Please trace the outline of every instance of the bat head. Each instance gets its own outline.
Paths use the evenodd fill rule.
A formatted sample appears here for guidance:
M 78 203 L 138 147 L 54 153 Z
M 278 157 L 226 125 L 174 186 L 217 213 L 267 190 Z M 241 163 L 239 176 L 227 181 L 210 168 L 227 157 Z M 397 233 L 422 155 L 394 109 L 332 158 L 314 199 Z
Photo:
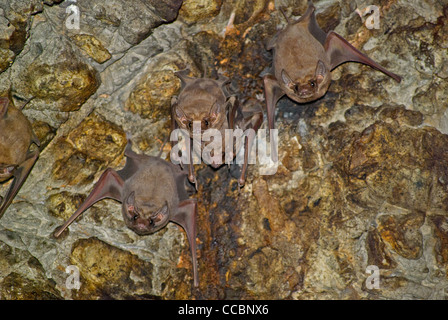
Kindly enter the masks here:
M 293 80 L 284 69 L 281 72 L 281 76 L 280 85 L 287 95 L 293 100 L 302 103 L 313 101 L 318 99 L 326 93 L 329 87 L 331 80 L 331 75 L 330 71 L 321 60 L 319 60 L 316 67 L 314 74 L 307 77 Z
M 191 80 L 185 86 L 178 97 L 174 96 L 171 101 L 172 114 L 176 122 L 180 128 L 189 131 L 191 136 L 194 133 L 202 133 L 206 130 L 211 129 L 220 129 L 226 119 L 226 114 L 228 102 L 230 98 L 226 98 L 226 95 L 222 87 L 226 82 L 226 78 L 221 78 L 217 80 L 202 78 Z
M 172 100 L 173 115 L 176 121 L 180 128 L 189 131 L 191 136 L 195 133 L 200 133 L 202 134 L 205 130 L 215 128 L 220 128 L 222 124 L 225 119 L 225 114 L 221 111 L 226 107 L 217 101 L 213 102 L 213 103 L 206 112 L 202 111 L 207 109 L 205 106 L 201 111 L 203 112 L 185 112 L 183 107 L 177 103 L 177 97 L 173 97 Z M 199 103 L 206 104 L 210 105 L 210 101 L 196 101 Z
M 135 192 L 133 191 L 128 195 L 123 203 L 123 215 L 125 223 L 131 230 L 140 235 L 144 235 L 151 234 L 163 228 L 168 224 L 170 215 L 170 210 L 167 203 L 166 203 L 160 207 L 156 207 L 155 205 L 146 203 L 138 203 L 135 198 Z
M 227 91 L 225 87 L 229 82 L 229 78 L 220 75 L 218 79 L 202 78 L 195 78 L 187 76 L 189 71 L 187 70 L 176 72 L 176 74 L 182 81 L 181 91 L 178 97 L 174 96 L 171 101 L 172 115 L 180 129 L 188 131 L 191 135 L 195 133 L 202 133 L 206 130 L 211 129 L 220 129 L 227 118 L 226 113 L 228 104 Z

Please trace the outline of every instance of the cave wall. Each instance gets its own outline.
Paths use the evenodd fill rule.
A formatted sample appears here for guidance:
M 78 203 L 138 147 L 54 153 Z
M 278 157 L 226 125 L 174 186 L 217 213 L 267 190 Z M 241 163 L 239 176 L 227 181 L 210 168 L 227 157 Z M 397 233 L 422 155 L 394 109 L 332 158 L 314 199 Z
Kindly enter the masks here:
M 110 199 L 97 203 L 72 225 L 62 239 L 53 239 L 50 234 L 79 207 L 104 169 L 123 167 L 126 134 L 131 135 L 136 150 L 155 156 L 170 132 L 170 99 L 180 91 L 180 82 L 173 72 L 189 67 L 194 75 L 214 76 L 214 69 L 229 77 L 240 99 L 255 98 L 264 103 L 261 73 L 270 66 L 272 54 L 265 50 L 265 42 L 287 23 L 276 7 L 285 6 L 287 14 L 298 17 L 306 11 L 307 1 L 231 0 L 118 0 L 38 1 L 0 0 L 0 95 L 10 95 L 17 107 L 30 100 L 23 109 L 42 143 L 40 157 L 19 194 L 0 221 L 0 299 L 440 299 L 445 299 L 448 288 L 448 49 L 448 1 L 401 1 L 395 0 L 315 1 L 318 22 L 326 32 L 333 29 L 374 59 L 403 78 L 400 85 L 372 68 L 350 62 L 332 71 L 333 82 L 326 96 L 316 102 L 298 105 L 285 96 L 278 102 L 276 126 L 279 130 L 279 166 L 275 175 L 259 175 L 259 165 L 250 165 L 246 185 L 239 191 L 234 169 L 224 166 L 217 171 L 203 164 L 197 166 L 198 237 L 199 288 L 193 289 L 190 254 L 184 230 L 174 224 L 150 236 L 139 236 L 127 229 L 121 217 L 120 204 Z M 368 29 L 356 11 L 372 4 L 381 8 L 380 29 Z M 76 265 L 80 273 L 80 289 L 68 289 L 66 266 Z M 380 273 L 379 289 L 369 287 L 367 266 L 377 266 Z M 74 9 L 80 13 L 79 29 L 73 19 Z M 162 157 L 169 158 L 169 145 L 164 145 Z M 9 184 L 2 184 L 0 194 L 4 194 Z M 233 27 L 227 24 L 233 14 Z

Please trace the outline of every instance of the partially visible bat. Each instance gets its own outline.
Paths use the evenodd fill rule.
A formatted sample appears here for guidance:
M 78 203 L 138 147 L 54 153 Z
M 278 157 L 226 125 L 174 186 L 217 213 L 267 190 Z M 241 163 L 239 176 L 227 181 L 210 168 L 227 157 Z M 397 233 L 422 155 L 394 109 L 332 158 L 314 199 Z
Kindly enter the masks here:
M 332 31 L 327 34 L 319 27 L 315 18 L 315 8 L 310 0 L 306 13 L 296 21 L 291 21 L 282 10 L 282 12 L 289 24 L 272 38 L 267 46 L 268 50 L 273 50 L 273 73 L 264 76 L 264 86 L 269 128 L 273 130 L 276 103 L 285 94 L 291 99 L 299 103 L 304 103 L 316 100 L 326 94 L 331 82 L 331 71 L 338 66 L 349 61 L 362 63 L 371 66 L 400 82 L 401 78 L 397 75 L 387 70 L 355 48 L 338 34 Z
M 39 141 L 33 132 L 30 123 L 20 110 L 16 108 L 12 105 L 7 97 L 0 97 L 0 184 L 12 178 L 14 178 L 3 200 L 0 196 L 0 219 L 11 203 L 26 179 L 37 159 L 39 155 L 39 150 L 30 151 L 31 144 L 34 143 L 40 147 Z
M 118 171 L 109 168 L 103 173 L 90 194 L 73 215 L 60 227 L 54 233 L 54 237 L 59 237 L 66 228 L 80 215 L 94 204 L 102 199 L 109 198 L 122 202 L 122 214 L 127 227 L 139 235 L 146 235 L 151 234 L 163 228 L 171 221 L 179 225 L 185 230 L 191 251 L 193 269 L 194 287 L 199 286 L 196 252 L 196 222 L 197 204 L 196 199 L 189 199 L 186 189 L 186 174 L 177 166 L 160 158 L 136 153 L 132 150 L 132 144 L 129 139 L 125 150 L 126 162 L 124 168 Z
M 241 107 L 236 96 L 230 95 L 225 86 L 229 82 L 228 78 L 221 76 L 216 80 L 209 78 L 194 78 L 188 76 L 189 70 L 185 70 L 175 73 L 181 80 L 182 86 L 179 96 L 173 96 L 171 103 L 172 113 L 172 130 L 179 128 L 188 131 L 191 139 L 197 134 L 202 134 L 209 129 L 215 129 L 220 131 L 222 139 L 221 144 L 224 158 L 226 129 L 238 129 L 245 130 L 251 128 L 256 132 L 262 123 L 263 117 L 261 107 L 257 110 L 253 103 L 249 108 Z M 240 186 L 244 185 L 247 167 L 249 150 L 255 137 L 248 135 L 244 139 L 245 155 L 242 171 L 238 182 Z M 190 154 L 189 173 L 188 177 L 190 182 L 196 185 L 196 180 L 193 167 L 191 149 Z M 219 163 L 211 163 L 212 167 L 217 168 L 221 166 L 225 161 L 225 159 Z M 201 150 L 207 143 L 201 141 Z M 233 150 L 233 155 L 237 154 L 238 150 Z M 194 123 L 200 124 L 195 128 Z

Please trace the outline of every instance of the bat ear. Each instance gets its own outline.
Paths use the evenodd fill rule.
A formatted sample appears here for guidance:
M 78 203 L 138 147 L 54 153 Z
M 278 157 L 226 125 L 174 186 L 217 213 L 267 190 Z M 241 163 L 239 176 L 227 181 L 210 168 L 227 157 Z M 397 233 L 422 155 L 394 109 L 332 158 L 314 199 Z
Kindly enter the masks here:
M 135 193 L 133 190 L 126 199 L 126 205 L 128 208 L 132 208 L 132 210 L 135 206 Z
M 9 104 L 9 99 L 5 97 L 1 97 L 3 98 L 0 98 L 0 119 L 4 117 L 6 115 Z
M 183 123 L 184 125 L 187 120 L 187 118 L 185 114 L 182 109 L 177 103 L 177 99 L 175 105 L 173 105 L 173 112 L 176 119 L 182 123 Z
M 209 113 L 211 117 L 219 117 L 217 116 L 221 113 L 222 107 L 223 106 L 216 101 L 215 102 L 212 106 Z
M 176 104 L 177 106 L 178 100 L 177 96 L 172 96 L 171 101 L 171 107 L 175 106 Z
M 191 82 L 195 80 L 195 78 L 190 77 L 187 75 L 191 72 L 190 71 L 189 69 L 185 69 L 180 71 L 175 72 L 175 75 L 180 78 L 181 82 L 181 89 L 182 89 Z
M 317 64 L 316 70 L 315 73 L 316 78 L 319 83 L 322 82 L 325 77 L 327 73 L 327 71 L 324 63 L 320 60 L 319 60 Z
M 213 126 L 217 123 L 219 123 L 221 118 L 222 118 L 222 111 L 223 105 L 217 102 L 215 102 L 212 106 L 209 113 L 210 118 Z M 227 106 L 227 101 L 226 104 Z
M 281 77 L 283 82 L 287 87 L 291 87 L 294 86 L 294 83 L 285 70 L 282 70 L 281 73 Z

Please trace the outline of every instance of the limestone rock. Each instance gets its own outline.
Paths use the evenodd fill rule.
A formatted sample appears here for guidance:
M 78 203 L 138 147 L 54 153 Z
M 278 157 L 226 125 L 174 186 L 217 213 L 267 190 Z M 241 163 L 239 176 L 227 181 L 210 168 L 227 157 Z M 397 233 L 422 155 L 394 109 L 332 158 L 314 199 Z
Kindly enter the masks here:
M 184 232 L 173 224 L 151 236 L 141 237 L 126 228 L 121 218 L 120 205 L 111 199 L 99 202 L 72 224 L 62 239 L 54 240 L 49 235 L 73 212 L 92 190 L 94 181 L 108 167 L 119 169 L 124 163 L 123 151 L 128 133 L 136 149 L 155 156 L 162 149 L 162 157 L 169 159 L 170 144 L 162 145 L 170 132 L 170 99 L 179 91 L 179 81 L 173 72 L 189 67 L 194 76 L 223 74 L 231 79 L 230 88 L 243 101 L 249 97 L 263 102 L 262 74 L 269 69 L 272 57 L 264 45 L 286 22 L 278 8 L 283 5 L 288 16 L 297 19 L 306 11 L 307 0 L 263 1 L 210 0 L 120 1 L 0 1 L 0 91 L 20 104 L 30 100 L 23 110 L 42 143 L 40 157 L 17 197 L 0 222 L 0 297 L 6 299 L 354 299 L 445 299 L 448 286 L 448 184 L 447 41 L 446 34 L 448 5 L 444 2 L 387 0 L 376 4 L 380 10 L 380 29 L 368 29 L 355 10 L 367 3 L 315 1 L 318 22 L 327 31 L 333 29 L 385 67 L 404 77 L 399 85 L 378 71 L 360 64 L 346 63 L 332 71 L 333 84 L 323 98 L 309 104 L 297 104 L 284 96 L 277 105 L 276 124 L 279 134 L 279 165 L 274 175 L 261 175 L 261 164 L 249 165 L 246 186 L 239 191 L 236 178 L 241 168 L 236 165 L 214 169 L 204 164 L 196 165 L 198 212 L 197 238 L 200 288 L 192 289 L 190 252 Z M 74 264 L 80 269 L 81 289 L 67 289 L 65 267 Z M 368 288 L 369 265 L 380 268 L 380 289 Z M 70 5 L 77 6 L 81 15 L 79 29 L 68 28 Z M 9 185 L 2 184 L 0 190 L 2 196 Z
M 27 252 L 10 246 L 3 242 L 0 242 L 0 263 L 1 269 L 0 274 L 1 278 L 0 283 L 0 298 L 6 300 L 51 300 L 60 299 L 61 297 L 55 287 L 55 282 L 46 278 L 44 269 L 38 260 Z
M 217 15 L 220 11 L 222 4 L 222 0 L 211 0 L 203 1 L 187 0 L 182 2 L 183 3 L 179 13 L 179 18 L 188 23 L 194 23 L 202 20 L 209 19 Z
M 111 54 L 107 50 L 95 37 L 88 35 L 78 34 L 73 36 L 75 44 L 81 48 L 85 52 L 98 63 L 103 63 L 111 58 Z
M 91 114 L 76 128 L 65 138 L 60 138 L 55 151 L 59 156 L 52 169 L 53 174 L 56 179 L 65 181 L 69 184 L 86 183 L 92 181 L 94 173 L 103 169 L 108 165 L 113 163 L 123 151 L 126 144 L 126 137 L 124 132 L 116 125 L 107 121 L 100 116 L 95 114 Z
M 77 241 L 73 246 L 70 260 L 72 265 L 79 266 L 81 288 L 76 294 L 76 298 L 80 299 L 91 298 L 103 299 L 112 298 L 116 299 L 131 298 L 135 299 L 140 296 L 144 296 L 151 292 L 152 264 L 141 260 L 137 257 L 126 251 L 120 250 L 101 241 L 95 238 L 90 238 Z M 132 292 L 132 296 L 128 297 L 122 295 L 127 291 Z

